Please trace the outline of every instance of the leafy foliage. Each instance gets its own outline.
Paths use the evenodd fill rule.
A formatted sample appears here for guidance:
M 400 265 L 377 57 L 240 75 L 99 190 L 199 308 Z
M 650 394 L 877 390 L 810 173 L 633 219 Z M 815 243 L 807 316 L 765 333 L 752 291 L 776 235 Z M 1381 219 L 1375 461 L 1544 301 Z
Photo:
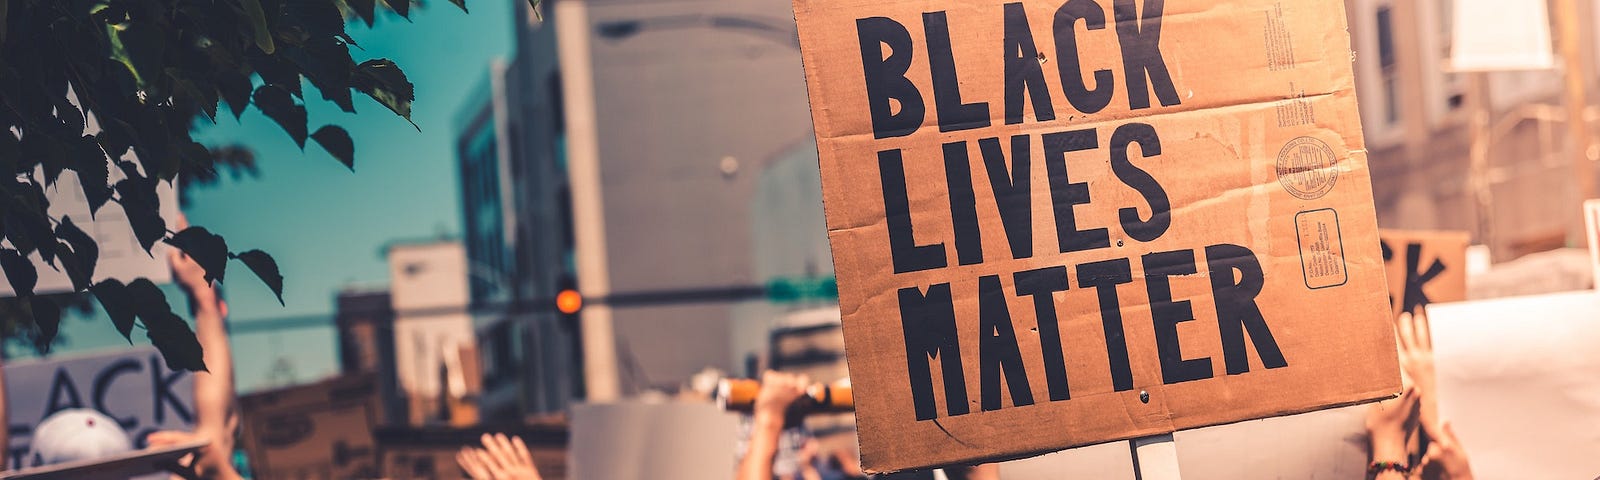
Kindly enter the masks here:
M 305 84 L 345 112 L 355 112 L 354 94 L 364 94 L 409 122 L 414 89 L 398 65 L 387 59 L 354 60 L 345 26 L 357 18 L 371 26 L 380 6 L 404 18 L 410 14 L 412 0 L 0 0 L 0 130 L 0 191 L 0 265 L 19 298 L 0 301 L 0 315 L 9 309 L 33 320 L 36 337 L 46 346 L 55 337 L 62 303 L 33 293 L 39 272 L 28 258 L 35 255 L 70 278 L 78 299 L 93 295 L 125 338 L 140 324 L 173 368 L 204 369 L 200 347 L 188 325 L 172 311 L 161 291 L 146 279 L 92 283 L 99 252 L 94 242 L 70 218 L 50 216 L 46 192 L 68 171 L 74 172 L 94 215 L 111 202 L 121 205 L 139 243 L 147 252 L 162 240 L 188 252 L 205 269 L 208 280 L 223 281 L 228 260 L 239 259 L 282 300 L 283 279 L 270 255 L 256 250 L 233 254 L 222 237 L 196 226 L 174 233 L 160 215 L 159 186 L 182 179 L 184 186 L 216 183 L 221 171 L 254 174 L 257 160 L 249 152 L 233 146 L 210 148 L 195 141 L 190 133 L 198 121 L 215 122 L 222 112 L 238 118 L 252 105 L 279 125 L 303 149 L 309 137 L 345 166 L 354 169 L 354 142 L 343 128 L 327 124 L 310 133 Z M 464 11 L 464 0 L 450 0 Z
M 62 337 L 58 335 L 60 319 L 68 312 L 75 312 L 80 315 L 88 315 L 92 310 L 93 301 L 87 293 L 70 293 L 34 296 L 25 298 L 13 297 L 0 299 L 0 337 L 4 338 L 7 348 L 18 347 L 27 348 L 38 354 L 46 354 Z

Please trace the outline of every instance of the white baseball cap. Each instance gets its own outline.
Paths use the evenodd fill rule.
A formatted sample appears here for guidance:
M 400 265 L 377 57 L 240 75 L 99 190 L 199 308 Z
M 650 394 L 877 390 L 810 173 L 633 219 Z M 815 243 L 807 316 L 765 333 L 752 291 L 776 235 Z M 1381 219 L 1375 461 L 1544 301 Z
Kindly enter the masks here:
M 55 413 L 41 422 L 34 431 L 28 457 L 32 462 L 32 466 L 41 466 L 107 457 L 134 450 L 131 440 L 117 421 L 91 409 L 70 409 Z

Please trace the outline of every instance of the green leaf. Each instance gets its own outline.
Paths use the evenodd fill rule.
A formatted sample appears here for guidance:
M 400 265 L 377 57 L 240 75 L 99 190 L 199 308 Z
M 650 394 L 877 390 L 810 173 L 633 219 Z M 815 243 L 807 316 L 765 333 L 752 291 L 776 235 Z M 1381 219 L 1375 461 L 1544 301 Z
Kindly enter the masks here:
M 162 354 L 168 367 L 174 370 L 205 371 L 203 350 L 189 324 L 172 312 L 163 292 L 148 279 L 140 278 L 127 285 L 126 292 L 133 303 L 134 310 L 147 329 L 147 336 Z
M 337 7 L 332 0 L 280 0 L 280 17 L 283 22 L 279 24 L 281 36 L 285 27 L 299 28 L 307 39 L 330 38 L 344 33 L 344 20 Z M 301 36 L 299 35 L 284 35 L 279 38 Z
M 19 204 L 7 209 L 4 218 L 4 225 L 7 239 L 23 256 L 35 251 L 41 251 L 43 258 L 47 261 L 51 260 L 51 251 L 50 247 L 54 245 L 52 230 L 46 217 L 34 210 L 32 205 Z
M 228 251 L 225 240 L 221 236 L 213 234 L 203 227 L 193 226 L 181 231 L 164 241 L 178 248 L 187 254 L 205 270 L 205 277 L 207 281 L 223 282 L 228 257 Z
M 352 87 L 366 94 L 416 126 L 411 120 L 411 107 L 414 100 L 414 89 L 402 70 L 392 61 L 385 59 L 375 59 L 361 63 L 352 78 Z
M 163 68 L 162 57 L 165 44 L 161 29 L 155 25 L 147 25 L 141 22 L 127 22 L 119 24 L 107 24 L 105 28 L 111 47 L 111 58 L 124 65 L 133 75 L 135 81 L 142 89 L 159 78 Z
M 217 84 L 220 95 L 228 104 L 236 119 L 240 118 L 250 102 L 252 90 L 251 80 L 248 74 L 233 72 L 218 73 Z
M 8 8 L 10 2 L 9 0 L 0 1 L 0 44 L 4 44 L 6 39 L 8 18 L 9 17 Z
M 370 27 L 374 24 L 375 18 L 375 4 L 376 0 L 346 0 L 346 4 L 350 6 L 354 13 L 358 16 Z
M 253 31 L 255 44 L 264 53 L 271 54 L 275 52 L 275 46 L 272 39 L 272 34 L 268 27 L 265 14 L 258 0 L 239 0 L 249 20 Z
M 351 75 L 356 65 L 350 56 L 348 46 L 343 40 L 333 37 L 322 37 L 309 40 L 302 49 L 285 49 L 285 56 L 302 68 L 305 76 L 322 94 L 323 99 L 333 102 L 346 112 L 356 113 L 352 102 L 351 83 Z
M 259 250 L 251 250 L 233 256 L 242 262 L 275 294 L 281 305 L 285 305 L 283 298 L 283 278 L 275 261 L 269 254 Z
M 111 187 L 109 183 L 109 160 L 95 136 L 85 135 L 75 151 L 73 165 L 81 187 L 85 193 L 85 197 L 90 207 L 90 214 L 91 218 L 106 204 L 111 197 Z
M 29 312 L 39 332 L 34 339 L 36 351 L 48 352 L 50 346 L 58 335 L 61 312 L 60 306 L 48 297 L 32 296 L 28 298 L 29 304 Z
M 73 223 L 70 216 L 65 216 L 57 227 L 55 233 L 58 238 L 66 241 L 71 250 L 71 261 L 64 261 L 64 266 L 76 290 L 82 290 L 88 287 L 91 283 L 98 260 L 99 250 L 97 242 Z
M 281 126 L 296 142 L 303 150 L 307 137 L 307 112 L 304 106 L 297 104 L 286 90 L 275 86 L 265 85 L 256 90 L 254 96 L 254 103 L 262 112 Z
M 0 267 L 4 272 L 15 293 L 19 296 L 25 296 L 32 295 L 38 278 L 37 272 L 32 262 L 17 251 L 12 249 L 0 249 Z
M 166 222 L 160 215 L 160 200 L 156 192 L 159 179 L 131 176 L 119 182 L 115 188 L 126 216 L 139 243 L 149 255 L 152 247 L 166 235 Z
M 327 151 L 353 172 L 353 142 L 346 130 L 341 127 L 333 125 L 327 125 L 322 127 L 312 135 L 312 138 Z
M 191 104 L 199 107 L 203 114 L 214 123 L 216 118 L 217 110 L 217 99 L 196 86 L 191 80 L 182 77 L 178 69 L 170 68 L 166 71 L 171 81 L 175 102 L 185 100 Z
M 92 286 L 89 290 L 96 298 L 119 332 L 131 343 L 131 335 L 137 314 L 137 310 L 134 306 L 133 300 L 123 283 L 114 279 L 109 279 Z
M 384 0 L 387 5 L 394 11 L 402 17 L 409 19 L 408 15 L 410 6 L 412 0 Z

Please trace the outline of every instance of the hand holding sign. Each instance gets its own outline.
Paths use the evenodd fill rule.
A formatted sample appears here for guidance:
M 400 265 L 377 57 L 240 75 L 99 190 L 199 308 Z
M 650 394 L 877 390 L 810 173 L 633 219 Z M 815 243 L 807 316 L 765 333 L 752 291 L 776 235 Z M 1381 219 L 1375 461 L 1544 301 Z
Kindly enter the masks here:
M 1366 420 L 1366 427 L 1369 434 L 1371 460 L 1375 463 L 1391 463 L 1404 465 L 1409 463 L 1408 440 L 1417 423 L 1418 417 L 1419 395 L 1414 387 L 1407 386 L 1399 398 L 1381 402 L 1370 407 Z
M 1437 399 L 1436 379 L 1431 337 L 1426 314 L 1420 309 L 1415 313 L 1402 313 L 1397 320 L 1397 329 L 1400 342 L 1400 364 L 1404 372 L 1413 384 L 1421 398 L 1420 408 L 1421 414 L 1420 420 L 1426 428 L 1438 428 Z
M 1473 476 L 1465 450 L 1461 445 L 1449 423 L 1443 423 L 1440 428 L 1436 429 L 1424 424 L 1425 429 L 1433 440 L 1425 457 L 1422 470 L 1424 478 L 1452 480 L 1472 480 Z

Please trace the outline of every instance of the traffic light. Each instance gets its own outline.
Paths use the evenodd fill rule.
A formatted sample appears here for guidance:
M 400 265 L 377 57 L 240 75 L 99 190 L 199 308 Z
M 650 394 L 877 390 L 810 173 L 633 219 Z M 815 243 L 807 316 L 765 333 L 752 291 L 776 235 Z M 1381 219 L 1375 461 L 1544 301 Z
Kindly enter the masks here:
M 557 310 L 561 313 L 567 315 L 572 315 L 577 313 L 581 308 L 583 304 L 583 299 L 581 294 L 573 289 L 564 289 L 559 292 L 555 299 Z
M 570 274 L 562 274 L 557 281 L 557 293 L 554 299 L 554 304 L 556 311 L 569 320 L 574 319 L 581 310 L 584 303 L 583 295 L 578 291 L 575 278 Z

